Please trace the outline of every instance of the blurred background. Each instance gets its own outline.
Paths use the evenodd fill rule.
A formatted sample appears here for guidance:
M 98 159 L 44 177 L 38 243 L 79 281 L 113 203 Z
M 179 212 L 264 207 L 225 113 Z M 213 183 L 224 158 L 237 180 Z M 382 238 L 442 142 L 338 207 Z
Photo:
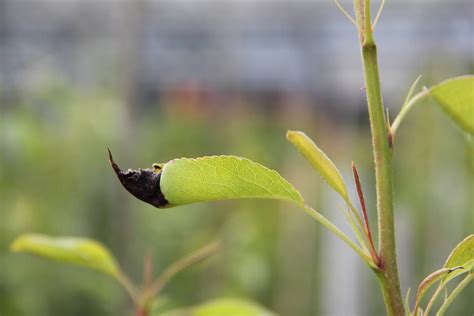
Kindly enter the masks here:
M 169 306 L 186 306 L 220 296 L 249 298 L 282 315 L 384 315 L 384 308 L 375 277 L 349 248 L 305 214 L 288 204 L 271 201 L 226 201 L 159 210 L 132 198 L 120 185 L 107 162 L 106 148 L 110 147 L 118 163 L 125 168 L 143 168 L 178 157 L 229 154 L 247 157 L 279 171 L 303 193 L 308 202 L 350 234 L 340 209 L 344 205 L 285 139 L 286 129 L 301 129 L 313 138 L 338 166 L 355 199 L 350 167 L 353 159 L 360 170 L 373 227 L 375 223 L 373 160 L 356 30 L 330 0 L 104 0 L 100 1 L 58 0 L 0 0 L 0 315 L 131 315 L 132 307 L 124 291 L 111 279 L 88 270 L 7 251 L 10 243 L 17 235 L 27 232 L 95 238 L 111 248 L 126 271 L 137 281 L 141 279 L 144 255 L 151 251 L 156 271 L 216 238 L 222 241 L 223 249 L 217 256 L 178 275 L 164 291 Z M 413 293 L 424 276 L 442 266 L 451 249 L 474 229 L 474 152 L 462 134 L 438 108 L 427 103 L 416 108 L 403 123 L 395 143 L 394 168 L 397 243 L 403 294 L 410 286 Z M 423 73 L 422 84 L 430 85 L 449 77 L 473 72 L 474 41 L 473 2 L 468 0 L 388 1 L 376 31 L 385 103 L 394 119 L 413 80 Z M 473 311 L 472 284 L 457 300 L 450 311 L 452 315 L 466 315 Z M 341 1 L 350 8 L 350 1 Z

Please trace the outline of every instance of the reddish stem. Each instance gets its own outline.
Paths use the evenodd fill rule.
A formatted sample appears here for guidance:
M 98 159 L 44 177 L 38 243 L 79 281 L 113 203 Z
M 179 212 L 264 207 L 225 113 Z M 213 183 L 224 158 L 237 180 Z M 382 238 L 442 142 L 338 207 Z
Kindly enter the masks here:
M 148 316 L 148 311 L 144 309 L 143 309 L 140 307 L 136 307 L 136 310 L 135 315 L 138 316 Z
M 362 209 L 362 213 L 364 221 L 365 231 L 370 245 L 369 250 L 374 261 L 377 266 L 380 267 L 381 261 L 377 253 L 373 242 L 371 230 L 368 218 L 365 201 L 364 195 L 362 189 L 358 172 L 356 166 L 352 160 L 352 169 L 356 186 L 360 204 Z
M 152 271 L 153 266 L 152 265 L 152 257 L 151 252 L 152 251 L 148 250 L 145 256 L 144 265 L 144 271 L 143 280 L 144 286 L 145 288 L 149 288 L 152 284 L 153 281 L 152 276 L 153 272 Z

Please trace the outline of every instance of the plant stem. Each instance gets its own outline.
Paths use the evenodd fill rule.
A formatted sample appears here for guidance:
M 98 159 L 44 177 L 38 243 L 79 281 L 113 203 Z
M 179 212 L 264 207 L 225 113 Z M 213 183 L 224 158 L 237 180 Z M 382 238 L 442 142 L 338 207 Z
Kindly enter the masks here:
M 148 310 L 144 309 L 140 307 L 137 307 L 135 312 L 135 316 L 148 316 L 149 313 Z
M 375 163 L 379 243 L 379 255 L 381 262 L 381 267 L 376 272 L 383 294 L 388 315 L 405 315 L 400 287 L 396 258 L 395 235 L 393 208 L 392 175 L 392 153 L 388 138 L 388 129 L 385 121 L 378 67 L 377 50 L 373 36 L 370 18 L 370 0 L 354 0 L 356 19 L 358 26 L 364 72 L 365 86 L 366 90 L 372 137 L 372 141 Z
M 447 309 L 450 305 L 455 299 L 462 290 L 472 281 L 474 277 L 472 273 L 469 272 L 467 276 L 460 282 L 447 298 L 442 305 L 436 314 L 436 316 L 443 316 Z
M 118 282 L 122 285 L 129 295 L 135 305 L 138 304 L 139 298 L 138 290 L 136 288 L 133 284 L 128 278 L 122 271 L 118 271 L 120 272 L 115 276 Z
M 145 298 L 147 300 L 152 298 L 158 295 L 167 282 L 178 273 L 183 270 L 213 255 L 219 251 L 220 246 L 219 242 L 213 242 L 200 249 L 199 249 L 187 256 L 182 258 L 164 270 L 147 291 Z
M 445 284 L 441 281 L 439 285 L 429 301 L 423 313 L 426 315 L 429 315 L 429 313 L 434 305 L 438 297 L 441 293 L 444 288 L 445 290 Z M 415 307 L 413 314 L 416 315 L 417 315 L 418 311 L 416 304 Z
M 398 128 L 406 115 L 413 107 L 415 105 L 419 103 L 427 97 L 429 96 L 429 90 L 423 90 L 408 101 L 401 110 L 399 114 L 394 121 L 391 127 L 391 131 L 393 136 L 394 137 L 398 129 Z
M 135 315 L 138 316 L 147 316 L 149 311 L 144 308 L 142 308 L 140 300 L 140 295 L 137 289 L 125 274 L 121 271 L 119 271 L 115 276 L 117 280 L 125 289 L 131 298 L 134 304 L 135 308 Z
M 354 250 L 363 260 L 367 265 L 373 269 L 377 268 L 371 257 L 363 250 L 358 246 L 346 235 L 342 231 L 326 218 L 321 214 L 311 207 L 307 205 L 303 204 L 303 205 L 298 204 L 305 212 L 315 219 L 321 224 L 336 235 Z

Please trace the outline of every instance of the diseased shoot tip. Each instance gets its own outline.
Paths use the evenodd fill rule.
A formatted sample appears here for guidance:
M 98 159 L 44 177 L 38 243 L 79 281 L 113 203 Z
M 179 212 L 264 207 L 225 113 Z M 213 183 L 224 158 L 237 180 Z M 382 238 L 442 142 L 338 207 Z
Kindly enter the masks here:
M 161 176 L 161 172 L 157 172 L 155 165 L 153 165 L 153 170 L 148 168 L 144 169 L 133 170 L 129 169 L 123 172 L 114 160 L 110 150 L 108 148 L 109 160 L 111 165 L 120 182 L 127 191 L 137 198 L 158 208 L 162 208 L 169 207 L 169 204 L 161 191 L 160 182 Z M 161 169 L 161 165 L 156 164 Z

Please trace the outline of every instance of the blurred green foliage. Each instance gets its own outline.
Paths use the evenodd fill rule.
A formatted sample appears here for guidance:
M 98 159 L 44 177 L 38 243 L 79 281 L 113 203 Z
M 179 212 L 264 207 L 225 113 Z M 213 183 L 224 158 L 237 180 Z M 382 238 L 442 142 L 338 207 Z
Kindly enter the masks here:
M 350 160 L 358 164 L 373 221 L 375 207 L 368 121 L 348 116 L 346 121 L 334 121 L 331 116 L 308 107 L 263 107 L 258 104 L 239 104 L 227 99 L 218 109 L 201 104 L 189 106 L 183 99 L 164 98 L 159 104 L 139 109 L 125 103 L 119 94 L 111 91 L 88 91 L 53 85 L 0 109 L 0 163 L 0 314 L 8 316 L 25 315 L 131 315 L 131 304 L 122 289 L 111 279 L 87 270 L 24 255 L 8 253 L 8 246 L 15 237 L 28 231 L 56 236 L 79 236 L 97 239 L 112 249 L 123 267 L 136 280 L 140 280 L 144 255 L 151 250 L 156 271 L 160 270 L 173 261 L 214 239 L 222 239 L 223 249 L 219 255 L 180 274 L 164 291 L 170 307 L 190 306 L 214 297 L 227 296 L 250 298 L 282 315 L 316 315 L 324 313 L 326 261 L 325 241 L 329 234 L 308 216 L 288 203 L 269 201 L 230 201 L 191 205 L 167 210 L 158 210 L 131 197 L 119 184 L 108 163 L 106 149 L 110 147 L 121 166 L 127 168 L 150 167 L 153 162 L 164 162 L 177 157 L 192 157 L 217 154 L 231 154 L 247 157 L 278 171 L 300 189 L 308 202 L 329 217 L 339 211 L 335 205 L 342 205 L 285 139 L 286 129 L 304 130 L 333 158 L 349 187 L 353 187 L 350 175 Z M 473 182 L 472 151 L 460 132 L 436 108 L 425 105 L 414 110 L 399 131 L 395 144 L 395 202 L 399 233 L 398 244 L 403 291 L 416 287 L 426 274 L 441 266 L 453 245 L 473 231 Z M 384 312 L 375 279 L 369 270 L 362 269 L 366 295 L 360 297 L 362 313 L 374 315 Z M 451 311 L 474 310 L 473 301 L 466 295 L 461 295 Z M 345 261 L 330 268 L 344 269 Z M 356 288 L 352 295 L 361 295 Z

